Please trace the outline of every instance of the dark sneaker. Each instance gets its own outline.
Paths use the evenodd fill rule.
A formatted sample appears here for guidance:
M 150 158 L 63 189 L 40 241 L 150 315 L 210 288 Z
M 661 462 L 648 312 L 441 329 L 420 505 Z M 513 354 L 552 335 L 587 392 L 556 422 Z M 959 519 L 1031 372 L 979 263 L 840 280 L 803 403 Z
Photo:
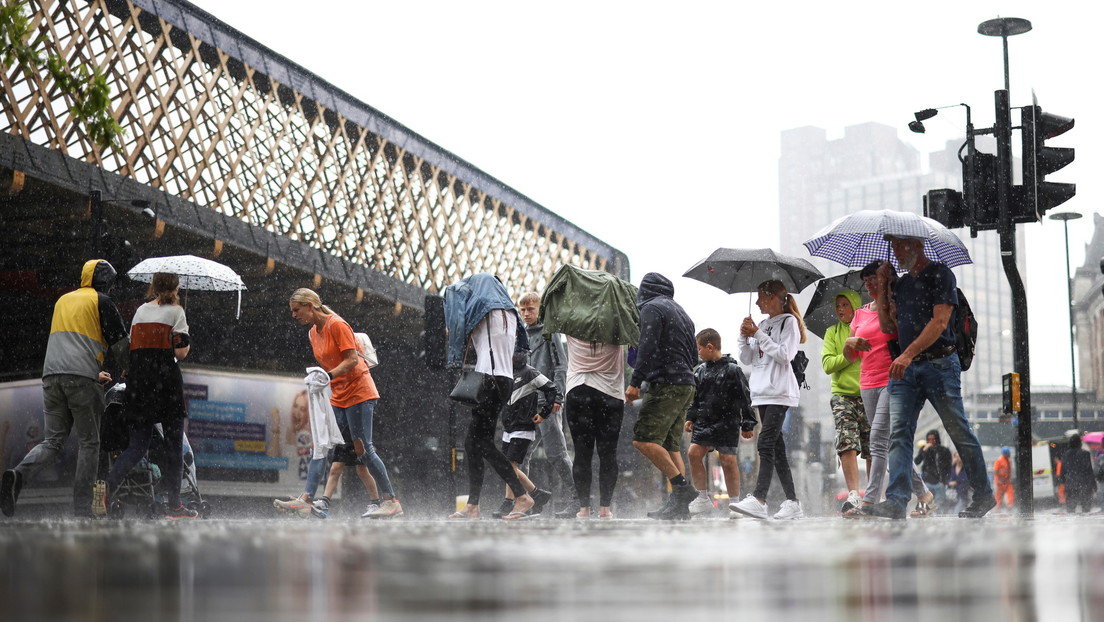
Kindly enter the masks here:
M 9 517 L 14 515 L 16 502 L 22 486 L 22 478 L 21 474 L 13 470 L 6 470 L 0 477 L 0 512 Z
M 499 508 L 492 513 L 492 518 L 501 518 L 506 515 L 511 513 L 514 505 L 514 500 L 509 498 L 505 498 L 500 505 Z
M 660 515 L 668 511 L 668 509 L 674 502 L 674 494 L 667 496 L 663 506 L 656 510 L 655 511 L 647 512 L 646 517 L 653 519 L 658 519 Z
M 688 503 L 686 504 L 677 501 L 669 504 L 649 517 L 658 520 L 690 520 L 691 516 L 688 507 Z
M 534 501 L 534 505 L 529 512 L 529 516 L 535 516 L 542 513 L 543 509 L 552 498 L 553 494 L 549 490 L 537 489 L 534 492 L 530 493 Z
M 996 506 L 996 501 L 994 495 L 983 495 L 975 496 L 974 500 L 964 510 L 959 513 L 959 518 L 981 518 Z
M 879 519 L 902 520 L 906 519 L 906 512 L 904 508 L 887 501 L 876 504 L 854 508 L 843 515 L 848 518 L 862 518 Z
M 679 510 L 688 510 L 689 505 L 698 495 L 698 491 L 690 484 L 688 483 L 683 485 L 674 487 L 672 494 Z
M 198 517 L 198 512 L 195 511 L 186 507 L 181 504 L 175 508 L 168 508 L 164 515 L 164 518 L 169 519 L 194 519 Z

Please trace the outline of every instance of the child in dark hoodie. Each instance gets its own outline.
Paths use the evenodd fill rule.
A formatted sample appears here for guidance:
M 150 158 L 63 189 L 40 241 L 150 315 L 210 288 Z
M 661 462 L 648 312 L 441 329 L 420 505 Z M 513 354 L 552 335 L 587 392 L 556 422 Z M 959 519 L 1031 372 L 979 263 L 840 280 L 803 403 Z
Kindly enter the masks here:
M 519 466 L 524 460 L 530 445 L 535 439 L 537 425 L 547 417 L 555 405 L 562 404 L 563 398 L 555 383 L 527 363 L 528 354 L 524 352 L 514 353 L 513 361 L 514 379 L 513 388 L 509 401 L 502 411 L 503 437 L 502 451 L 510 462 L 522 485 L 534 500 L 534 505 L 525 515 L 534 516 L 539 514 L 553 495 L 550 491 L 536 488 Z M 497 517 L 522 518 L 509 514 L 514 505 L 513 492 L 507 484 L 505 498 L 499 510 L 492 514 Z M 538 413 L 538 391 L 544 395 L 543 403 Z
M 752 408 L 747 379 L 735 360 L 721 353 L 721 337 L 716 330 L 707 327 L 696 335 L 698 353 L 703 363 L 696 368 L 697 388 L 684 429 L 692 435 L 688 455 L 692 483 L 699 495 L 689 505 L 690 514 L 699 514 L 712 510 L 714 506 L 708 492 L 708 481 L 704 458 L 708 452 L 718 451 L 729 498 L 738 499 L 740 492 L 740 477 L 737 453 L 740 437 L 751 439 L 757 422 Z

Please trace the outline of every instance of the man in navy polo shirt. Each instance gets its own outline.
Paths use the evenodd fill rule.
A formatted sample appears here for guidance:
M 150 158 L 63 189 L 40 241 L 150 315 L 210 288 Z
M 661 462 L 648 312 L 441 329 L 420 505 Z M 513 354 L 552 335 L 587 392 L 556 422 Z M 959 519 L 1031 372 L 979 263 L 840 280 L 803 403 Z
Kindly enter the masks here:
M 919 413 L 925 401 L 931 402 L 961 457 L 974 492 L 973 502 L 959 514 L 964 518 L 981 518 L 995 505 L 980 444 L 966 417 L 961 396 L 961 370 L 951 323 L 958 300 L 955 276 L 945 264 L 930 261 L 925 255 L 922 239 L 886 236 L 900 265 L 908 272 L 898 280 L 892 292 L 888 290 L 890 263 L 884 263 L 879 270 L 886 287 L 877 295 L 880 325 L 884 333 L 897 333 L 900 352 L 896 354 L 889 371 L 891 426 L 889 461 L 890 478 L 884 502 L 849 512 L 855 515 L 904 520 L 911 493 L 912 447 Z

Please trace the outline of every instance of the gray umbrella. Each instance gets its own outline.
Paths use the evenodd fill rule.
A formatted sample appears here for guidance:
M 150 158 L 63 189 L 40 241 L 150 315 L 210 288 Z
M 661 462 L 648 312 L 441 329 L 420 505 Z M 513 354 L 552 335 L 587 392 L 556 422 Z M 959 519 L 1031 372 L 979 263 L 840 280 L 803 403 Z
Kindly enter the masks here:
M 866 291 L 860 276 L 861 269 L 819 280 L 803 316 L 807 329 L 819 336 L 823 339 L 826 330 L 839 321 L 835 311 L 835 302 L 836 296 L 842 289 L 851 289 L 857 291 L 860 295 L 864 304 L 872 300 Z
M 825 276 L 807 260 L 778 253 L 770 249 L 741 249 L 719 248 L 682 275 L 719 288 L 727 293 L 754 292 L 759 284 L 767 280 L 776 279 L 782 282 L 790 293 L 796 293 Z

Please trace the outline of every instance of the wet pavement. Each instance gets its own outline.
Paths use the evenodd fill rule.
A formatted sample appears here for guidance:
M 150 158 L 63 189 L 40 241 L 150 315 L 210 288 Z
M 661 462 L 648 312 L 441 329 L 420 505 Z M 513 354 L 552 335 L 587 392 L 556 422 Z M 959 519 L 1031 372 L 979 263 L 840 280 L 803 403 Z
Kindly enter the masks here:
M 1081 516 L 1044 516 L 1028 521 L 1006 515 L 974 520 L 943 517 L 893 522 L 814 518 L 787 522 L 716 518 L 661 524 L 647 519 L 498 521 L 392 520 L 213 519 L 181 522 L 0 519 L 0 619 L 23 620 L 474 620 L 674 620 L 678 619 L 799 620 L 1104 620 L 1104 514 Z

